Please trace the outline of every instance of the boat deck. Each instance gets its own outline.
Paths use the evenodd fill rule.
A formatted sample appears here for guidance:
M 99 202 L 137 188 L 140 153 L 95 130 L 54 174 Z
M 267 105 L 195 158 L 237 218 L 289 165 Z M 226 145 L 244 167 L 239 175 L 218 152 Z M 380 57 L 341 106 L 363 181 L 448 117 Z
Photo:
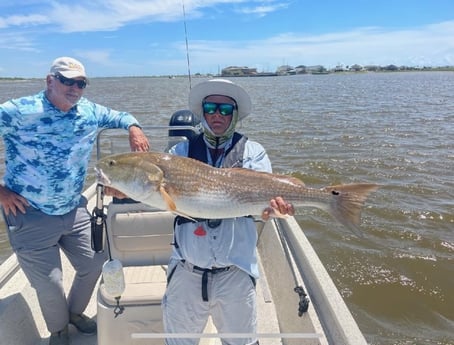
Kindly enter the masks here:
M 275 307 L 266 280 L 263 276 L 257 283 L 257 294 L 258 310 L 260 311 L 258 314 L 258 333 L 266 334 L 275 333 L 279 333 L 279 327 Z M 97 345 L 97 335 L 87 336 L 80 333 L 72 326 L 70 326 L 70 333 L 71 345 Z M 90 303 L 86 311 L 86 314 L 96 320 L 96 298 L 92 298 Z M 282 340 L 274 338 L 264 338 L 260 340 L 261 345 L 282 345 Z M 199 344 L 202 345 L 221 345 L 219 338 L 202 338 Z M 40 327 L 44 328 L 40 331 L 42 339 L 35 344 L 48 345 L 48 332 L 45 330 L 44 323 Z M 136 339 L 130 344 L 149 344 L 150 340 L 145 338 L 146 339 Z M 208 323 L 206 330 L 207 333 L 215 333 L 216 331 L 211 323 Z M 68 277 L 65 280 L 68 287 L 72 278 Z M 164 341 L 154 340 L 153 344 L 159 343 L 164 344 Z
M 259 314 L 258 315 L 258 333 L 279 333 L 279 328 L 276 313 L 267 283 L 265 278 L 263 277 L 257 285 L 257 297 Z M 69 329 L 71 345 L 98 345 L 97 335 L 88 336 L 78 332 L 76 328 L 70 325 Z M 35 345 L 47 345 L 49 340 L 49 332 L 47 332 L 44 322 L 38 311 L 35 315 L 36 326 L 34 327 L 39 337 Z M 85 313 L 96 321 L 96 298 L 94 295 Z M 219 338 L 204 338 L 200 341 L 200 345 L 216 345 L 220 344 Z M 260 343 L 264 345 L 278 345 L 282 344 L 281 339 L 267 338 L 269 339 L 261 339 Z M 30 288 L 27 294 L 26 299 L 30 298 L 33 302 L 28 302 L 28 305 L 36 305 L 37 300 L 34 291 Z M 72 278 L 72 274 L 65 274 L 65 286 L 69 289 Z M 149 339 L 135 339 L 132 344 L 148 344 Z M 210 333 L 216 332 L 209 323 L 207 330 Z M 62 254 L 64 264 L 67 268 L 70 264 Z M 17 338 L 15 344 L 22 344 Z M 3 341 L 4 337 L 0 342 L 2 345 L 7 343 Z M 36 300 L 35 304 L 33 300 Z
M 0 344 L 24 344 L 47 345 L 49 340 L 49 333 L 46 329 L 45 324 L 40 312 L 37 308 L 37 298 L 35 292 L 29 285 L 23 273 L 19 270 L 13 278 L 17 283 L 11 284 L 14 286 L 23 285 L 22 295 L 12 295 L 8 296 L 8 291 L 2 289 L 0 295 L 0 309 L 1 307 L 3 298 L 17 298 L 21 300 L 11 305 L 25 309 L 26 314 L 30 317 L 23 318 L 24 312 L 20 313 L 22 318 L 16 321 L 22 323 L 22 329 L 27 330 L 27 333 L 21 334 L 6 334 L 3 332 Z M 261 277 L 257 282 L 258 324 L 258 333 L 265 334 L 278 334 L 280 331 L 275 306 L 267 280 L 263 268 L 261 268 Z M 98 345 L 97 335 L 89 336 L 79 333 L 76 328 L 71 325 L 69 326 L 70 340 L 72 345 Z M 69 263 L 64 254 L 62 252 L 62 259 L 64 267 L 64 284 L 68 291 L 73 278 L 73 274 Z M 90 317 L 96 320 L 97 307 L 95 291 L 85 313 Z M 275 338 L 261 338 L 260 343 L 264 345 L 277 345 L 282 344 L 282 340 Z M 199 345 L 221 345 L 219 338 L 202 338 Z M 134 339 L 130 344 L 149 344 L 150 339 Z M 216 331 L 210 322 L 206 329 L 206 333 L 215 333 Z M 130 268 L 125 268 L 125 275 L 134 274 Z M 154 340 L 153 344 L 164 343 L 164 341 Z M 35 337 L 36 342 L 30 343 L 28 340 Z M 15 313 L 11 311 L 7 314 L 14 317 Z M 296 315 L 296 309 L 288 312 Z M 12 323 L 16 320 L 10 320 Z M 128 312 L 126 307 L 125 313 Z

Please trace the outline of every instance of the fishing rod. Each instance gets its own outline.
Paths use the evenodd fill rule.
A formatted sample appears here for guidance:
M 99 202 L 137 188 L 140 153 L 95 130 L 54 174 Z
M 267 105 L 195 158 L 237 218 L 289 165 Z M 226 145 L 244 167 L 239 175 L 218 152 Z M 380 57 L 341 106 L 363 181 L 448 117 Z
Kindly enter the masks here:
M 191 89 L 192 85 L 191 86 L 191 81 L 190 62 L 188 44 L 187 26 L 186 24 L 186 16 L 185 9 L 184 0 L 182 0 L 182 6 L 184 25 L 185 36 L 186 50 L 187 61 L 188 73 L 189 85 L 189 89 Z

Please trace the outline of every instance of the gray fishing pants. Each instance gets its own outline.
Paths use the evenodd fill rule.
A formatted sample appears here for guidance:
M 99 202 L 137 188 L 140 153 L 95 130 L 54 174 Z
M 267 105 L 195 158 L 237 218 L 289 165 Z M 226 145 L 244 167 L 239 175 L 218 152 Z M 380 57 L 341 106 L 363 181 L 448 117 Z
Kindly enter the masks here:
M 230 266 L 228 270 L 219 271 L 219 273 L 208 273 L 207 288 L 208 301 L 204 301 L 202 296 L 203 286 L 203 272 L 187 262 L 174 262 L 168 265 L 168 270 L 173 272 L 162 303 L 164 329 L 165 333 L 202 333 L 210 315 L 219 333 L 256 333 L 256 289 L 253 281 L 247 273 L 234 266 Z M 255 335 L 253 338 L 221 338 L 222 345 L 250 345 L 257 344 Z M 199 339 L 191 338 L 166 338 L 165 345 L 194 345 L 199 344 Z
M 87 306 L 101 271 L 105 258 L 105 254 L 95 254 L 91 247 L 91 236 L 90 215 L 86 208 L 87 200 L 82 198 L 79 206 L 72 211 L 64 215 L 48 215 L 32 207 L 27 207 L 25 215 L 18 211 L 16 217 L 12 213 L 5 217 L 9 239 L 21 267 L 33 287 L 36 291 L 40 306 L 48 329 L 50 333 L 62 330 L 69 322 L 69 312 L 79 314 L 83 312 Z M 63 276 L 60 253 L 61 248 L 75 269 L 76 273 L 67 298 L 63 287 Z

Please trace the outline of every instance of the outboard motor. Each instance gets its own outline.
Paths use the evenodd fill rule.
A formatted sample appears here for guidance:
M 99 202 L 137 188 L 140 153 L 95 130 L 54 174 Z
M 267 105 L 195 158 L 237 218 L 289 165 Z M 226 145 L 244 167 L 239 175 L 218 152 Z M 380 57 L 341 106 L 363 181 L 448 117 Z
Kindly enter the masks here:
M 200 122 L 198 118 L 189 110 L 177 110 L 171 117 L 169 122 L 169 126 L 189 126 L 196 127 Z M 195 132 L 189 129 L 177 129 L 173 130 L 169 130 L 169 137 L 174 137 L 176 136 L 181 137 L 185 136 L 188 140 L 198 135 L 198 132 Z

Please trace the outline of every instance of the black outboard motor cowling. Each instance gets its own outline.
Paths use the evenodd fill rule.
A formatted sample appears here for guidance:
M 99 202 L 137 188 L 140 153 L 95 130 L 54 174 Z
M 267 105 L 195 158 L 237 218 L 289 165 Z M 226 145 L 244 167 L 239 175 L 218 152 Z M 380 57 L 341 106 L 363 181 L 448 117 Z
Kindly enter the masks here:
M 196 127 L 200 122 L 196 115 L 195 115 L 189 110 L 177 110 L 171 117 L 169 122 L 169 126 L 189 126 Z M 185 137 L 189 140 L 194 137 L 199 133 L 188 129 L 184 129 L 180 130 L 176 129 L 177 130 L 169 130 L 168 137 Z

